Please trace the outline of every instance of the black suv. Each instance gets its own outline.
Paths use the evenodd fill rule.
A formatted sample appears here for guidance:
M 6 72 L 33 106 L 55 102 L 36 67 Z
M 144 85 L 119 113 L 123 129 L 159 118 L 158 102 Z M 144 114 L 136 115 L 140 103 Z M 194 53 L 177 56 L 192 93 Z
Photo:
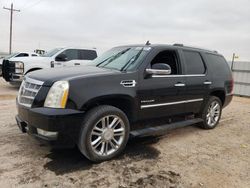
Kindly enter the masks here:
M 37 71 L 26 76 L 21 86 L 17 100 L 18 112 L 16 119 L 20 129 L 41 140 L 49 142 L 53 146 L 65 147 L 77 145 L 82 153 L 92 161 L 101 161 L 110 159 L 119 154 L 125 147 L 130 136 L 143 136 L 163 134 L 167 130 L 194 124 L 200 125 L 203 129 L 213 129 L 220 120 L 222 108 L 228 105 L 232 99 L 233 80 L 231 72 L 227 63 L 223 56 L 214 51 L 194 48 L 181 45 L 150 45 L 137 45 L 116 47 L 108 51 L 94 61 L 91 66 L 64 68 Z

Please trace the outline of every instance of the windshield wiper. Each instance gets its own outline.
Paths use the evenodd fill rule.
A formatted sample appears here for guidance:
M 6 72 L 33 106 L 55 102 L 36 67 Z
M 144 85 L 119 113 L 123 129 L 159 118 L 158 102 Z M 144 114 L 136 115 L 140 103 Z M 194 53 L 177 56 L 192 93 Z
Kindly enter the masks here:
M 124 71 L 125 69 L 126 68 L 127 68 L 135 62 L 136 62 L 137 58 L 138 59 L 144 48 L 142 46 L 142 48 L 137 54 L 130 58 L 120 70 L 120 71 Z
M 98 67 L 105 62 L 108 61 L 107 63 L 100 67 L 103 67 L 107 65 L 113 61 L 118 58 L 132 48 L 128 48 L 120 52 L 115 55 L 111 56 L 112 57 L 107 58 L 101 62 L 96 65 Z M 112 59 L 109 61 L 107 60 Z

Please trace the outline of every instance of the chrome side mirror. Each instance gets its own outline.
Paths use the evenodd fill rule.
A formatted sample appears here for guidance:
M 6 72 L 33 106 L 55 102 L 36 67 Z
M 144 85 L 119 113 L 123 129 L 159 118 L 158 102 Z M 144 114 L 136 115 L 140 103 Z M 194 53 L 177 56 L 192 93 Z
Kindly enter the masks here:
M 171 74 L 171 68 L 168 64 L 162 63 L 156 63 L 158 64 L 154 64 L 151 69 L 146 69 L 146 73 L 150 75 L 167 75 Z

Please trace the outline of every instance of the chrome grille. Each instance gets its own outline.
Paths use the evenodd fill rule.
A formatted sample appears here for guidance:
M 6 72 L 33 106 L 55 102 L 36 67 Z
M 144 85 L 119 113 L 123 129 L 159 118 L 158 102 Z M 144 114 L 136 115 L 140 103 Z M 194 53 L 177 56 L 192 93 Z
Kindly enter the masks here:
M 35 80 L 28 77 L 25 77 L 20 87 L 19 91 L 18 100 L 19 104 L 20 104 L 27 107 L 31 107 L 33 103 L 34 99 L 36 96 L 41 87 L 42 87 L 43 83 L 42 81 Z

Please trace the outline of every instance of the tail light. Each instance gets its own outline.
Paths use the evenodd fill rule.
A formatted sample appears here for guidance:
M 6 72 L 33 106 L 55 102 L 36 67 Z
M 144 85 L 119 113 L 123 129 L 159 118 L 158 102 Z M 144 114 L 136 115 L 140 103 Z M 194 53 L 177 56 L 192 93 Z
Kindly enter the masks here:
M 229 93 L 233 93 L 234 84 L 234 80 L 233 77 L 230 81 L 230 88 Z

